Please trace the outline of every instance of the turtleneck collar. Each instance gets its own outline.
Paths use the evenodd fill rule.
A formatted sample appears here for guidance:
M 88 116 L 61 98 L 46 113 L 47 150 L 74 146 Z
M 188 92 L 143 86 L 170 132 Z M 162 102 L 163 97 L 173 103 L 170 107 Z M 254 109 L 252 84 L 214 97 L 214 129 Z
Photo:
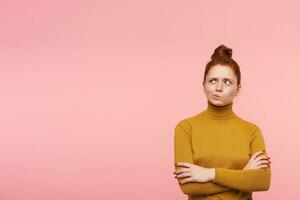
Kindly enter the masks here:
M 217 106 L 208 101 L 207 102 L 207 108 L 204 112 L 205 115 L 210 118 L 215 119 L 229 119 L 234 117 L 237 115 L 233 112 L 232 108 L 233 102 L 232 102 L 229 104 L 222 106 Z

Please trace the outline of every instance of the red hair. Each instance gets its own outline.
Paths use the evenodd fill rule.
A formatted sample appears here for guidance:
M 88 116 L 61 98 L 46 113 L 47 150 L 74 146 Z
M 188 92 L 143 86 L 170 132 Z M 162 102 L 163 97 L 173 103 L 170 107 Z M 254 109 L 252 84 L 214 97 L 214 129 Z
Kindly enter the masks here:
M 204 74 L 204 78 L 203 83 L 205 82 L 207 74 L 212 67 L 216 65 L 225 65 L 231 68 L 234 72 L 237 78 L 237 86 L 239 86 L 241 81 L 241 75 L 240 68 L 236 61 L 235 62 L 232 58 L 232 49 L 225 46 L 226 45 L 221 44 L 215 49 L 213 54 L 211 57 L 211 61 L 208 62 L 206 66 Z

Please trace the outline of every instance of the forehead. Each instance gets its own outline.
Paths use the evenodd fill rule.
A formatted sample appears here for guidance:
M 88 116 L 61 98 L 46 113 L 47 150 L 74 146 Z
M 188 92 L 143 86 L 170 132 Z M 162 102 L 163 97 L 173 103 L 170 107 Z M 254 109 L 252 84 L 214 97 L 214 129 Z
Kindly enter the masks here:
M 215 65 L 217 66 L 213 66 L 209 71 L 207 75 L 208 78 L 227 78 L 232 79 L 236 78 L 236 77 L 233 70 L 230 67 L 222 65 Z

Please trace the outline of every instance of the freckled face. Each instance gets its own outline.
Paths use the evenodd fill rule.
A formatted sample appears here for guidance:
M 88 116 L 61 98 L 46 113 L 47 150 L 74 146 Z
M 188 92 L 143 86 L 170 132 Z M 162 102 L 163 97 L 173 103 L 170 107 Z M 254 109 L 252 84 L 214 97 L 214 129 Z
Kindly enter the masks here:
M 208 101 L 217 106 L 223 106 L 231 103 L 236 95 L 237 95 L 239 90 L 240 86 L 237 86 L 237 78 L 233 70 L 229 67 L 225 65 L 214 65 L 209 71 L 203 84 L 205 94 L 208 100 Z

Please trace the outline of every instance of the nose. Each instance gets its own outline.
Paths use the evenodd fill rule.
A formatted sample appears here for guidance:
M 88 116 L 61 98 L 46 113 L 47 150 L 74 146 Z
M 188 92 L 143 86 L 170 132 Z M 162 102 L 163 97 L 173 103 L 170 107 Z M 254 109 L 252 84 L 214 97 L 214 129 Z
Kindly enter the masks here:
M 222 82 L 218 82 L 217 86 L 216 91 L 218 91 L 222 92 Z

